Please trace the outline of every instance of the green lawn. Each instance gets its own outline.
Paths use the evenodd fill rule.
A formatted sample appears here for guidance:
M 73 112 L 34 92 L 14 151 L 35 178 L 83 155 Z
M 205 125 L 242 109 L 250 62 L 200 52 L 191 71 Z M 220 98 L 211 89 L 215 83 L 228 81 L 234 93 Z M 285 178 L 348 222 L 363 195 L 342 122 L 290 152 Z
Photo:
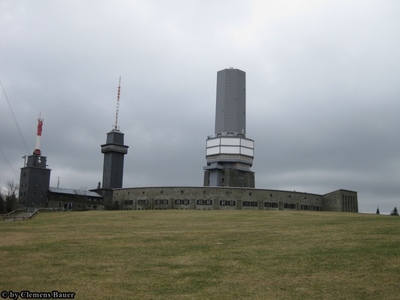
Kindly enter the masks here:
M 1 272 L 0 289 L 10 291 L 71 291 L 76 293 L 76 299 L 400 299 L 400 217 L 346 213 L 267 211 L 224 211 L 166 210 L 162 211 L 104 211 L 39 213 L 32 220 L 0 223 L 0 266 Z

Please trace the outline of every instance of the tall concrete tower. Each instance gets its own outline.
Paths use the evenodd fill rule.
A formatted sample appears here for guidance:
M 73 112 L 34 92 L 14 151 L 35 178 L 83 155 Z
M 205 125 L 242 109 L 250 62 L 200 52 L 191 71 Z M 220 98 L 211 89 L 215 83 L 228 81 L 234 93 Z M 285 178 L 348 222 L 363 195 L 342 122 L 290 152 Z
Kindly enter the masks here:
M 117 105 L 115 123 L 113 129 L 109 132 L 107 134 L 106 144 L 101 145 L 101 152 L 104 153 L 103 173 L 103 177 L 102 188 L 105 189 L 121 188 L 123 183 L 123 178 L 124 156 L 127 152 L 129 147 L 124 144 L 124 134 L 119 130 L 118 123 L 119 102 L 120 98 L 120 85 L 121 79 L 119 79 L 119 83 L 117 97 Z
M 51 169 L 48 169 L 46 164 L 47 158 L 41 155 L 40 144 L 43 124 L 43 120 L 39 116 L 37 130 L 36 148 L 33 152 L 33 154 L 28 156 L 23 168 L 21 168 L 19 195 L 19 204 L 26 207 L 46 207 L 48 202 L 48 193 Z M 24 156 L 25 160 L 26 156 Z
M 222 70 L 217 73 L 216 109 L 215 126 L 215 134 L 207 138 L 206 145 L 206 154 L 207 166 L 204 167 L 204 186 L 248 187 L 253 188 L 255 187 L 254 173 L 250 169 L 253 163 L 254 153 L 254 141 L 250 139 L 246 138 L 246 83 L 245 72 L 238 69 L 231 68 Z

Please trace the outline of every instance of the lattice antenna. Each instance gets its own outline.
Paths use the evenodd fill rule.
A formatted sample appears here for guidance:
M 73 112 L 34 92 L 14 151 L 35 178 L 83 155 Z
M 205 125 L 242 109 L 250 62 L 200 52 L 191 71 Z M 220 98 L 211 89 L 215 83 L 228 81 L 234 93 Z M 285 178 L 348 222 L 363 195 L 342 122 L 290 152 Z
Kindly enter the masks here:
M 118 125 L 118 119 L 119 107 L 120 97 L 121 81 L 121 77 L 119 77 L 119 82 L 117 96 L 116 110 L 116 114 L 115 121 L 114 130 L 119 130 Z

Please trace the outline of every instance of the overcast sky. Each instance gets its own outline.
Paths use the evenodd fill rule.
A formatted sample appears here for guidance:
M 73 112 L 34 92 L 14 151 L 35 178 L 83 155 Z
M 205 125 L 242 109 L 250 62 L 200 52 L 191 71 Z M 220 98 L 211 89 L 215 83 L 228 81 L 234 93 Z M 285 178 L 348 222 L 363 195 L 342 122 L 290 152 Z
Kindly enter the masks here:
M 139 1 L 59 0 L 26 1 L 2 0 L 0 4 L 0 78 L 3 88 L 0 95 L 0 185 L 6 185 L 7 181 L 18 182 L 23 155 L 30 154 L 35 147 L 37 119 L 40 113 L 44 120 L 41 148 L 52 170 L 50 185 L 68 188 L 95 188 L 102 179 L 103 157 L 99 148 L 114 125 L 118 79 L 122 77 L 119 125 L 129 149 L 125 158 L 124 187 L 151 186 L 202 186 L 206 137 L 214 133 L 216 74 L 219 70 L 232 67 L 245 71 L 247 84 L 247 137 L 255 140 L 254 165 L 256 188 L 279 189 L 323 194 L 339 189 L 357 190 L 360 212 L 375 212 L 378 205 L 382 213 L 387 213 L 400 205 L 400 0 L 283 0 L 143 0 Z

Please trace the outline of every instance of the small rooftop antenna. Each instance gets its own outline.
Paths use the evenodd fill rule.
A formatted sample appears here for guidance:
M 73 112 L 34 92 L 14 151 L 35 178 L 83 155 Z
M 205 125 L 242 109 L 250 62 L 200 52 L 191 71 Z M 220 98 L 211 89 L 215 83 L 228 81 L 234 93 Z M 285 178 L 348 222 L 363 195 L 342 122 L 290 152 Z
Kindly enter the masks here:
M 115 124 L 113 129 L 115 130 L 119 130 L 118 125 L 118 121 L 119 105 L 120 97 L 121 81 L 121 77 L 119 77 L 119 82 L 117 96 L 116 114 L 115 120 Z

